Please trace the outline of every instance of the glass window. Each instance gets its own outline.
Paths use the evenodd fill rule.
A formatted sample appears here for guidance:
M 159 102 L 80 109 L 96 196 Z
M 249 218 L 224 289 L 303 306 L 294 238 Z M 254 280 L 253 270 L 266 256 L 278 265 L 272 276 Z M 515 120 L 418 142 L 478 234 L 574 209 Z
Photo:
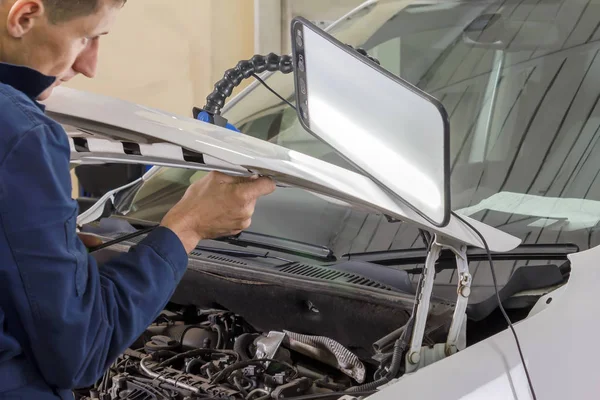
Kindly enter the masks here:
M 487 2 L 417 2 L 407 8 L 404 1 L 382 1 L 348 21 L 343 21 L 332 30 L 339 39 L 354 46 L 362 46 L 379 59 L 384 67 L 430 93 L 443 103 L 450 117 L 452 168 L 452 209 L 517 236 L 527 243 L 577 243 L 582 249 L 600 244 L 598 224 L 600 220 L 600 59 L 600 0 L 591 0 L 588 4 L 574 0 L 556 1 L 508 0 Z M 258 86 L 225 114 L 245 133 L 347 168 L 352 168 L 328 146 L 303 130 L 294 112 L 264 88 Z M 384 217 L 348 209 L 348 217 L 332 230 L 325 244 L 337 246 L 339 252 L 380 250 L 422 246 L 415 229 L 389 224 Z M 187 185 L 187 178 L 175 180 L 176 190 L 170 190 L 165 177 L 158 176 L 157 196 L 142 197 L 135 202 L 136 216 L 150 215 L 146 208 L 165 211 L 172 203 L 155 204 L 173 200 Z M 292 76 L 275 74 L 267 82 L 283 96 L 293 101 Z M 276 228 L 277 234 L 293 236 L 297 226 Z M 279 213 L 294 212 L 281 204 Z

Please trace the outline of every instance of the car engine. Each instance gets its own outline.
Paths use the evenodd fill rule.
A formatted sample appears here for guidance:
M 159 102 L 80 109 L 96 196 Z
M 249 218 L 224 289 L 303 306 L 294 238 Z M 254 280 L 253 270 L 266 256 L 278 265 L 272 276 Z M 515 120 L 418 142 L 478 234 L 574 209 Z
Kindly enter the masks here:
M 226 310 L 204 310 L 187 308 L 175 311 L 164 311 L 137 341 L 115 361 L 95 387 L 79 390 L 75 393 L 78 400 L 98 399 L 105 400 L 129 399 L 142 400 L 226 399 L 239 400 L 293 399 L 299 396 L 311 395 L 315 398 L 337 398 L 336 393 L 340 397 L 349 389 L 367 383 L 375 370 L 372 360 L 361 360 L 352 352 L 336 341 L 325 337 L 307 335 L 286 331 L 257 332 L 240 316 Z

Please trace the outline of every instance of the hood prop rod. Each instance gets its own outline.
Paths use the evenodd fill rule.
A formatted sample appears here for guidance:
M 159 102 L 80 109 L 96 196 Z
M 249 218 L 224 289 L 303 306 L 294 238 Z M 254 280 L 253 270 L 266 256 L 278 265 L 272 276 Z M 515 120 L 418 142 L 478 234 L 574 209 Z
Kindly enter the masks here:
M 466 311 L 471 290 L 472 277 L 469 271 L 466 245 L 450 240 L 436 235 L 427 256 L 423 273 L 423 277 L 420 281 L 421 288 L 417 291 L 415 320 L 412 329 L 410 346 L 407 352 L 405 361 L 406 373 L 413 372 L 420 368 L 458 352 L 466 347 L 466 339 L 464 334 L 466 327 Z M 435 265 L 443 249 L 452 251 L 455 255 L 458 275 L 457 294 L 457 299 L 453 316 L 446 343 L 442 344 L 437 344 L 432 348 L 422 346 L 425 329 L 430 307 L 430 302 L 434 284 L 435 274 Z

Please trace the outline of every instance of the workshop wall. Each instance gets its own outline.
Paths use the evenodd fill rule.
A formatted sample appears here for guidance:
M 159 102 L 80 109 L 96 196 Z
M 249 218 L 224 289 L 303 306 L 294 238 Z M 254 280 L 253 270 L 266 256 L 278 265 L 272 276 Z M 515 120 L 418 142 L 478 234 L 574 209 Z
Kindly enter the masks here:
M 221 79 L 225 70 L 235 65 L 239 60 L 251 57 L 254 52 L 254 29 L 253 0 L 180 0 L 176 2 L 161 0 L 128 1 L 109 36 L 101 38 L 99 66 L 97 76 L 93 79 L 78 76 L 66 86 L 115 97 L 182 115 L 191 116 L 192 106 L 203 106 L 215 82 Z M 77 179 L 72 172 L 73 198 L 79 197 Z M 250 82 L 245 81 L 235 93 Z
M 73 80 L 68 86 L 93 92 L 112 96 L 183 115 L 191 115 L 192 105 L 202 106 L 214 83 L 221 78 L 225 70 L 232 67 L 241 59 L 251 57 L 254 51 L 253 0 L 180 0 L 176 2 L 161 0 L 128 1 L 109 36 L 102 38 L 98 75 L 94 80 L 80 77 Z
M 206 96 L 211 92 L 215 82 L 222 78 L 224 71 L 236 65 L 239 60 L 250 58 L 255 53 L 255 48 L 263 49 L 255 35 L 255 6 L 268 7 L 277 0 L 241 0 L 139 0 L 127 2 L 110 34 L 101 39 L 98 72 L 94 80 L 79 76 L 65 86 L 115 97 L 182 115 L 191 116 L 192 106 L 204 106 Z M 301 15 L 316 21 L 333 21 L 360 4 L 363 0 L 279 0 L 281 4 L 275 4 L 280 18 L 273 16 L 271 23 L 263 26 L 263 34 L 272 39 L 269 35 L 281 35 L 277 47 L 281 46 L 283 52 L 289 52 L 289 23 L 294 16 Z M 73 198 L 78 197 L 78 183 L 73 173 Z M 247 80 L 234 91 L 234 96 L 251 81 Z M 264 50 L 279 52 L 277 48 L 269 48 Z

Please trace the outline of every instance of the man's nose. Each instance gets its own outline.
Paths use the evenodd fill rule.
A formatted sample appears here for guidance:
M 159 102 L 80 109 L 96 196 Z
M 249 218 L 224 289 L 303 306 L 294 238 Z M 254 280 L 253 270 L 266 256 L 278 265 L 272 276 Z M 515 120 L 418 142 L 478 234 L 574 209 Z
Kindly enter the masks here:
M 95 77 L 97 68 L 98 55 L 99 49 L 99 42 L 98 38 L 91 40 L 82 53 L 78 57 L 73 65 L 73 70 L 78 73 L 82 74 L 87 77 L 91 78 Z

